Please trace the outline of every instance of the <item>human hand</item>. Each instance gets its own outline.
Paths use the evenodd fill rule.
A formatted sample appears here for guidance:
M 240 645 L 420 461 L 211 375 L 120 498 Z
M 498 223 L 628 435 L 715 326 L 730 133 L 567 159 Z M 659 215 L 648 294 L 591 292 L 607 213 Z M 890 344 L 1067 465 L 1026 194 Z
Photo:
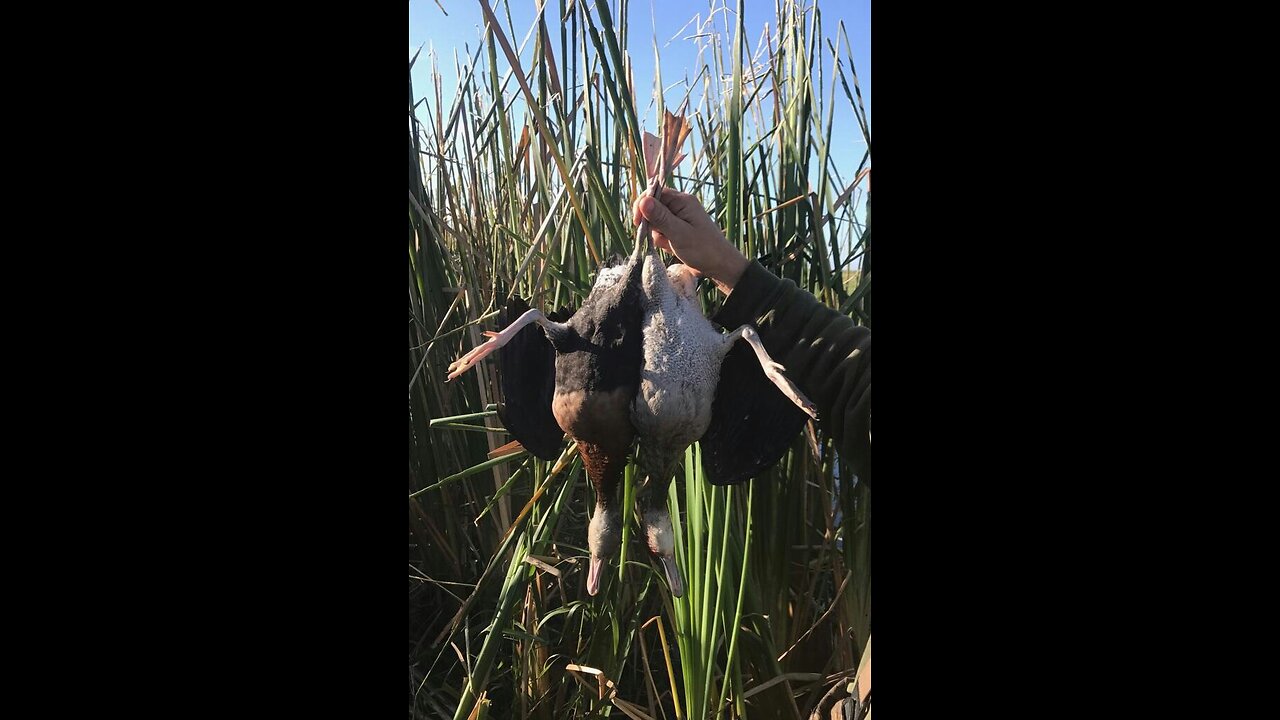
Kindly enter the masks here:
M 656 246 L 674 253 L 682 263 L 715 281 L 722 291 L 729 294 L 749 264 L 747 258 L 734 246 L 728 242 L 719 226 L 712 220 L 696 197 L 664 187 L 658 199 L 654 199 L 646 193 L 633 204 L 633 214 L 636 224 L 647 219 Z

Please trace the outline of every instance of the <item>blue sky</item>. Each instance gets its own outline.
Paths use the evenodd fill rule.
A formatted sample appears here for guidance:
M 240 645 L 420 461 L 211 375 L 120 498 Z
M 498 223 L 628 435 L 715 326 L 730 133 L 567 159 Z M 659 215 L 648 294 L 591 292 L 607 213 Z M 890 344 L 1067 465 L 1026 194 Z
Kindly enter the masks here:
M 711 10 L 725 5 L 725 0 L 630 0 L 629 5 L 629 46 L 637 95 L 646 94 L 637 110 L 648 109 L 641 122 L 646 130 L 654 131 L 656 113 L 650 102 L 654 78 L 652 42 L 656 35 L 664 85 L 670 86 L 687 75 L 691 79 L 699 66 L 697 40 L 687 38 L 696 32 L 692 20 L 699 15 L 704 23 L 710 15 L 721 33 L 735 21 L 736 0 L 728 0 L 729 12 Z M 454 52 L 464 66 L 468 59 L 466 48 L 474 52 L 482 40 L 483 14 L 477 0 L 429 0 L 409 0 L 409 57 L 422 46 L 422 51 L 411 73 L 415 92 L 421 98 L 431 89 L 429 51 L 436 50 L 447 111 L 451 104 L 455 76 Z M 838 31 L 838 21 L 843 20 L 851 48 L 863 101 L 870 122 L 871 113 L 870 0 L 819 0 L 824 35 L 834 41 Z M 850 182 L 866 147 L 842 88 L 837 85 L 831 154 L 845 182 Z M 767 21 L 772 34 L 776 32 L 775 0 L 746 0 L 744 7 L 748 52 L 755 52 Z M 509 11 L 516 35 L 509 38 L 516 49 L 536 19 L 536 0 L 510 0 Z M 559 0 L 547 0 L 545 13 L 554 41 L 558 45 Z M 825 68 L 821 92 L 824 104 L 832 86 L 831 59 L 824 42 Z M 505 30 L 508 0 L 488 0 Z M 522 66 L 529 69 L 534 48 L 531 40 L 521 55 Z M 672 107 L 683 96 L 683 90 L 669 89 L 665 96 Z M 617 1 L 610 2 L 616 23 Z M 499 65 L 505 69 L 507 65 L 499 50 Z M 841 46 L 841 57 L 846 59 L 850 51 Z M 519 92 L 513 82 L 508 92 Z M 587 0 L 595 15 L 593 0 Z

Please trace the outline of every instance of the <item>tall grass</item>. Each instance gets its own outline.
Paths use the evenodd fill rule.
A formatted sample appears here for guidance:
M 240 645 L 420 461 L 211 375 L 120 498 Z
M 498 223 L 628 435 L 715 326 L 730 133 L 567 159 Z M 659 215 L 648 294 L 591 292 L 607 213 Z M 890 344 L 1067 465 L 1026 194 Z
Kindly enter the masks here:
M 552 464 L 503 447 L 511 439 L 497 423 L 497 368 L 488 361 L 450 384 L 442 383 L 449 362 L 479 343 L 507 298 L 517 293 L 542 309 L 579 306 L 602 259 L 629 251 L 631 201 L 645 185 L 640 139 L 648 112 L 684 102 L 695 129 L 675 188 L 697 194 L 742 250 L 862 323 L 870 323 L 869 223 L 862 169 L 869 164 L 869 149 L 858 167 L 835 167 L 832 143 L 870 142 L 844 26 L 825 27 L 819 8 L 780 0 L 768 32 L 751 43 L 738 10 L 702 14 L 698 24 L 699 72 L 658 93 L 662 79 L 632 78 L 626 0 L 549 2 L 533 26 L 517 32 L 503 6 L 479 0 L 490 22 L 478 48 L 452 51 L 455 74 L 446 78 L 436 55 L 416 55 L 413 63 L 430 63 L 432 86 L 409 89 L 409 347 L 410 711 L 412 717 L 629 718 L 806 717 L 826 693 L 850 681 L 870 632 L 870 494 L 839 461 L 829 440 L 809 427 L 778 465 L 742 487 L 713 487 L 703 479 L 697 445 L 689 449 L 669 496 L 687 594 L 674 599 L 640 545 L 633 543 L 635 517 L 625 522 L 624 550 L 596 598 L 585 595 L 586 525 L 593 499 L 572 444 Z M 851 106 L 858 128 L 833 128 L 835 103 Z M 624 477 L 625 508 L 633 507 L 636 472 L 630 463 Z M 722 299 L 708 288 L 703 305 L 712 313 Z M 531 63 L 517 60 L 532 45 Z

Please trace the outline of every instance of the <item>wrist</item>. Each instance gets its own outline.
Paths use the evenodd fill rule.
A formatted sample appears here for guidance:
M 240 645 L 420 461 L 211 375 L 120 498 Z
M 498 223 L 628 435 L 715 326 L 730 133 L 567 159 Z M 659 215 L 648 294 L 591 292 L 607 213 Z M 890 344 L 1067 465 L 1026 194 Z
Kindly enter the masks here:
M 732 291 L 745 272 L 750 263 L 747 258 L 733 248 L 732 256 L 727 258 L 723 266 L 712 278 L 720 289 L 727 295 Z

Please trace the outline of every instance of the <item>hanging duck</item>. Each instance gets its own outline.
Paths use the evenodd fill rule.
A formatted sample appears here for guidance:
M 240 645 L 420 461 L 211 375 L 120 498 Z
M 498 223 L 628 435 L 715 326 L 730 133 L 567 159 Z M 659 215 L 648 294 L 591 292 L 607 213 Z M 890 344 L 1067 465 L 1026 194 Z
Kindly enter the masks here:
M 704 458 L 741 457 L 735 464 L 703 463 L 713 484 L 740 483 L 777 461 L 799 430 L 806 414 L 817 419 L 816 406 L 783 374 L 784 368 L 772 360 L 750 324 L 723 335 L 701 312 L 696 293 L 699 274 L 680 263 L 664 268 L 654 249 L 646 222 L 641 222 L 640 233 L 648 239 L 642 265 L 641 280 L 644 311 L 642 323 L 643 359 L 639 388 L 630 416 L 639 438 L 638 469 L 643 482 L 638 496 L 649 550 L 662 567 L 674 597 L 683 596 L 683 582 L 674 554 L 674 537 L 666 496 L 679 459 L 692 443 L 702 439 Z M 691 129 L 687 119 L 666 113 L 661 144 L 651 135 L 646 138 L 646 166 L 652 181 L 647 192 L 658 197 L 662 179 L 681 161 L 680 147 Z M 752 369 L 748 356 L 735 353 L 730 373 L 721 375 L 722 366 L 740 338 L 748 343 L 759 366 Z M 738 399 L 716 404 L 721 397 Z M 734 433 L 733 427 L 743 428 L 746 433 Z
M 642 298 L 640 292 L 641 253 L 639 244 L 630 259 L 602 268 L 583 306 L 565 320 L 562 314 L 548 317 L 516 297 L 506 304 L 498 324 L 508 323 L 501 332 L 485 332 L 490 339 L 449 366 L 449 381 L 497 350 L 505 405 L 500 414 L 509 433 L 533 454 L 546 461 L 558 458 L 565 432 L 575 441 L 597 498 L 589 525 L 588 544 L 591 554 L 587 582 L 589 595 L 599 592 L 604 564 L 616 554 L 621 544 L 622 514 L 617 490 L 634 436 L 629 413 L 638 388 L 641 360 Z

